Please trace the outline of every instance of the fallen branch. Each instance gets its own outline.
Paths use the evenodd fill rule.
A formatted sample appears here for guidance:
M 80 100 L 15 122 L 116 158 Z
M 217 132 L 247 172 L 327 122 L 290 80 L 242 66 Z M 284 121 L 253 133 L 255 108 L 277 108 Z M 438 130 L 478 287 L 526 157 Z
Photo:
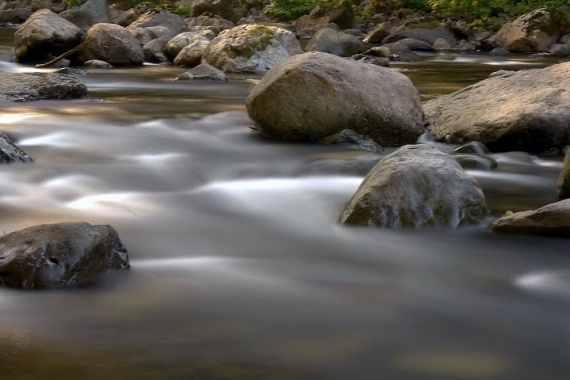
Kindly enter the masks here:
M 75 53 L 76 52 L 85 45 L 85 41 L 70 50 L 64 53 L 50 61 L 40 64 L 36 64 L 37 69 L 38 68 L 43 68 L 48 67 L 54 64 L 70 55 Z

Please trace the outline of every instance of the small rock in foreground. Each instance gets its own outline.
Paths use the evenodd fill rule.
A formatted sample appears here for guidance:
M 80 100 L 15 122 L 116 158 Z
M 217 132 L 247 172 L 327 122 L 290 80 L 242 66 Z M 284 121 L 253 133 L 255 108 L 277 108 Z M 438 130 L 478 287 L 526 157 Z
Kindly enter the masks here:
M 490 224 L 489 231 L 498 232 L 554 236 L 565 237 L 570 237 L 570 199 L 566 199 L 561 201 L 550 204 L 535 210 L 517 212 L 499 219 Z
M 113 270 L 123 270 L 129 268 L 129 261 L 127 251 L 114 228 L 107 225 L 94 225 L 84 222 L 66 222 L 68 223 L 46 224 L 29 227 L 0 237 L 0 285 L 17 288 L 38 288 L 59 287 L 69 285 L 83 285 L 91 283 L 104 273 Z
M 0 100 L 17 101 L 21 102 L 48 99 L 53 99 L 57 100 L 66 99 L 82 98 L 87 96 L 87 87 L 75 77 L 71 75 L 54 73 L 13 73 L 3 72 L 0 84 Z

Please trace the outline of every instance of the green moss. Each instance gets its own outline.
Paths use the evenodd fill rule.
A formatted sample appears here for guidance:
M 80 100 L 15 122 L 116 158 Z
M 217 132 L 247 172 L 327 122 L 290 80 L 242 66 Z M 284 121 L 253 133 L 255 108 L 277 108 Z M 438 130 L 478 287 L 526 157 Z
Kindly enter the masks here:
M 528 30 L 530 32 L 537 30 L 542 31 L 549 35 L 556 35 L 564 32 L 570 30 L 570 16 L 567 14 L 556 8 L 546 9 L 546 14 L 542 12 L 536 12 L 530 19 L 530 24 Z
M 249 58 L 257 51 L 263 50 L 273 43 L 274 30 L 264 25 L 255 25 L 248 28 L 247 33 L 248 37 L 243 44 L 231 46 L 230 50 L 227 51 L 227 55 L 232 58 L 242 57 Z

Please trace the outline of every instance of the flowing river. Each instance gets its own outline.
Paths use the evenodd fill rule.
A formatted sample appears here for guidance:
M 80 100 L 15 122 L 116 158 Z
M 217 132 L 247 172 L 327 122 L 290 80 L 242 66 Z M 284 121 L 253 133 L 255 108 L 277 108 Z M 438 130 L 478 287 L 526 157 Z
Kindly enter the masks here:
M 232 75 L 226 84 L 173 81 L 185 69 L 150 65 L 134 69 L 90 70 L 80 79 L 89 87 L 90 99 L 1 104 L 0 129 L 8 133 L 36 162 L 0 166 L 0 231 L 6 233 L 35 224 L 72 221 L 114 225 L 130 253 L 132 270 L 105 278 L 99 286 L 76 290 L 26 291 L 0 289 L 0 379 L 117 380 L 317 380 L 568 379 L 570 375 L 570 244 L 567 239 L 491 234 L 485 230 L 488 223 L 508 211 L 531 209 L 556 201 L 555 186 L 562 159 L 538 157 L 519 152 L 492 155 L 500 163 L 497 171 L 471 171 L 483 187 L 492 214 L 479 225 L 454 229 L 405 230 L 343 227 L 336 224 L 337 214 L 357 188 L 364 177 L 314 172 L 315 163 L 359 154 L 345 147 L 271 142 L 253 132 L 243 102 L 260 77 Z M 541 57 L 498 58 L 481 55 L 429 56 L 416 63 L 394 64 L 394 68 L 410 76 L 425 99 L 462 88 L 500 69 L 520 69 L 545 66 L 558 61 Z M 0 31 L 0 71 L 37 71 L 11 62 L 13 29 Z

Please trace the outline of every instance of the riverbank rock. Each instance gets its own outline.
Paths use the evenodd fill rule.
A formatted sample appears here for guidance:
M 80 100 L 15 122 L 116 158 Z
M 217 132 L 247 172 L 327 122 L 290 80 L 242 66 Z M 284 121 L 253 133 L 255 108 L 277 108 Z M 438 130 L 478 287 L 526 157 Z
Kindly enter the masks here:
M 565 157 L 561 171 L 557 181 L 557 193 L 560 199 L 565 199 L 570 198 L 570 147 L 566 151 Z
M 11 26 L 24 23 L 33 13 L 30 11 L 23 9 L 7 9 L 3 10 L 0 10 L 0 26 Z
M 343 224 L 385 227 L 455 227 L 466 224 L 478 222 L 485 214 L 487 209 L 483 193 L 477 181 L 466 173 L 452 156 L 427 145 L 407 145 L 385 157 L 370 171 L 356 193 L 342 211 L 339 220 Z
M 94 225 L 84 222 L 77 223 L 67 223 L 47 224 L 29 227 L 0 237 L 0 285 L 18 288 L 38 288 L 55 287 L 69 285 L 82 285 L 90 283 L 106 272 L 113 270 L 123 270 L 129 268 L 129 262 L 127 252 L 117 233 L 110 225 Z
M 301 17 L 294 23 L 297 31 L 316 25 L 324 25 L 334 23 L 341 29 L 349 29 L 353 27 L 355 23 L 355 15 L 352 2 L 348 0 L 344 0 L 337 2 L 331 7 L 325 8 L 318 6 L 313 9 L 310 14 Z
M 314 36 L 309 40 L 305 48 L 306 51 L 318 51 L 332 54 L 343 57 L 349 57 L 355 54 L 361 53 L 364 49 L 364 45 L 357 37 L 336 31 L 330 28 L 322 28 L 316 32 Z
M 171 38 L 167 43 L 164 49 L 164 53 L 172 62 L 183 48 L 191 44 L 196 41 L 204 41 L 207 45 L 210 41 L 208 38 L 201 34 L 196 32 L 183 32 Z
M 15 52 L 18 61 L 24 63 L 36 63 L 48 60 L 49 56 L 57 56 L 77 46 L 82 40 L 84 33 L 82 29 L 47 9 L 43 9 L 36 12 L 23 23 L 14 34 Z
M 382 44 L 397 42 L 400 40 L 407 38 L 411 38 L 423 41 L 433 46 L 434 43 L 439 39 L 446 40 L 450 47 L 454 47 L 457 43 L 457 42 L 453 33 L 440 23 L 440 21 L 430 16 L 426 16 L 409 20 L 403 25 L 394 30 L 392 34 L 382 40 Z
M 391 69 L 352 61 L 322 52 L 310 52 L 292 57 L 264 75 L 246 100 L 247 111 L 259 130 L 270 137 L 281 140 L 294 141 L 318 141 L 348 127 L 357 133 L 371 138 L 381 145 L 401 145 L 416 142 L 418 137 L 424 132 L 422 110 L 418 91 L 407 77 Z
M 32 158 L 28 155 L 15 144 L 6 133 L 0 131 L 0 163 L 28 163 L 33 161 Z
M 185 25 L 184 19 L 180 16 L 166 11 L 161 10 L 159 11 L 149 11 L 142 14 L 132 23 L 127 26 L 128 31 L 132 31 L 141 28 L 146 28 L 159 26 L 168 28 L 170 31 L 172 36 L 178 34 Z
M 78 53 L 78 60 L 82 63 L 89 60 L 102 60 L 114 66 L 139 66 L 143 64 L 144 60 L 144 52 L 138 40 L 126 29 L 118 25 L 112 24 L 101 23 L 95 25 L 88 30 L 82 47 Z
M 209 31 L 215 35 L 216 37 L 221 31 L 225 30 L 230 29 L 236 26 L 233 22 L 230 21 L 217 16 L 210 17 L 205 15 L 200 16 L 186 19 L 186 26 L 190 31 L 197 32 L 202 32 Z
M 88 0 L 77 7 L 74 7 L 60 14 L 60 16 L 71 22 L 83 30 L 86 31 L 92 26 L 98 23 L 111 23 L 111 17 L 107 0 Z
M 17 101 L 29 101 L 45 99 L 71 99 L 87 97 L 87 87 L 74 76 L 70 75 L 55 73 L 13 73 L 3 72 L 0 82 L 0 100 Z
M 174 59 L 173 63 L 178 66 L 186 66 L 191 67 L 199 65 L 204 52 L 209 44 L 209 41 L 205 39 L 206 40 L 197 40 L 188 45 L 183 48 Z
M 294 34 L 286 30 L 272 26 L 266 26 L 258 24 L 249 24 L 235 27 L 231 29 L 222 31 L 217 37 L 212 40 L 204 52 L 202 61 L 211 65 L 227 73 L 264 73 L 291 56 L 301 53 L 301 47 Z
M 196 17 L 200 16 L 204 14 L 209 15 L 216 15 L 235 23 L 239 20 L 239 16 L 237 14 L 234 10 L 233 4 L 233 0 L 193 0 L 191 8 L 191 16 Z
M 516 72 L 508 71 L 501 75 L 491 77 L 454 93 L 424 102 L 423 107 L 426 117 L 432 128 L 432 135 L 438 141 L 457 144 L 461 144 L 471 141 L 478 141 L 484 144 L 492 151 L 522 151 L 538 153 L 570 144 L 570 92 L 566 89 L 570 88 L 570 62 L 565 62 L 542 69 L 523 70 Z
M 525 14 L 510 22 L 506 22 L 496 34 L 487 40 L 492 46 L 504 48 L 513 53 L 547 52 L 553 44 L 555 44 L 560 36 L 560 19 L 550 12 L 545 9 L 541 9 Z
M 570 199 L 566 199 L 561 201 L 547 205 L 536 210 L 517 212 L 494 221 L 488 228 L 489 231 L 511 233 L 544 235 L 551 236 L 570 237 Z

